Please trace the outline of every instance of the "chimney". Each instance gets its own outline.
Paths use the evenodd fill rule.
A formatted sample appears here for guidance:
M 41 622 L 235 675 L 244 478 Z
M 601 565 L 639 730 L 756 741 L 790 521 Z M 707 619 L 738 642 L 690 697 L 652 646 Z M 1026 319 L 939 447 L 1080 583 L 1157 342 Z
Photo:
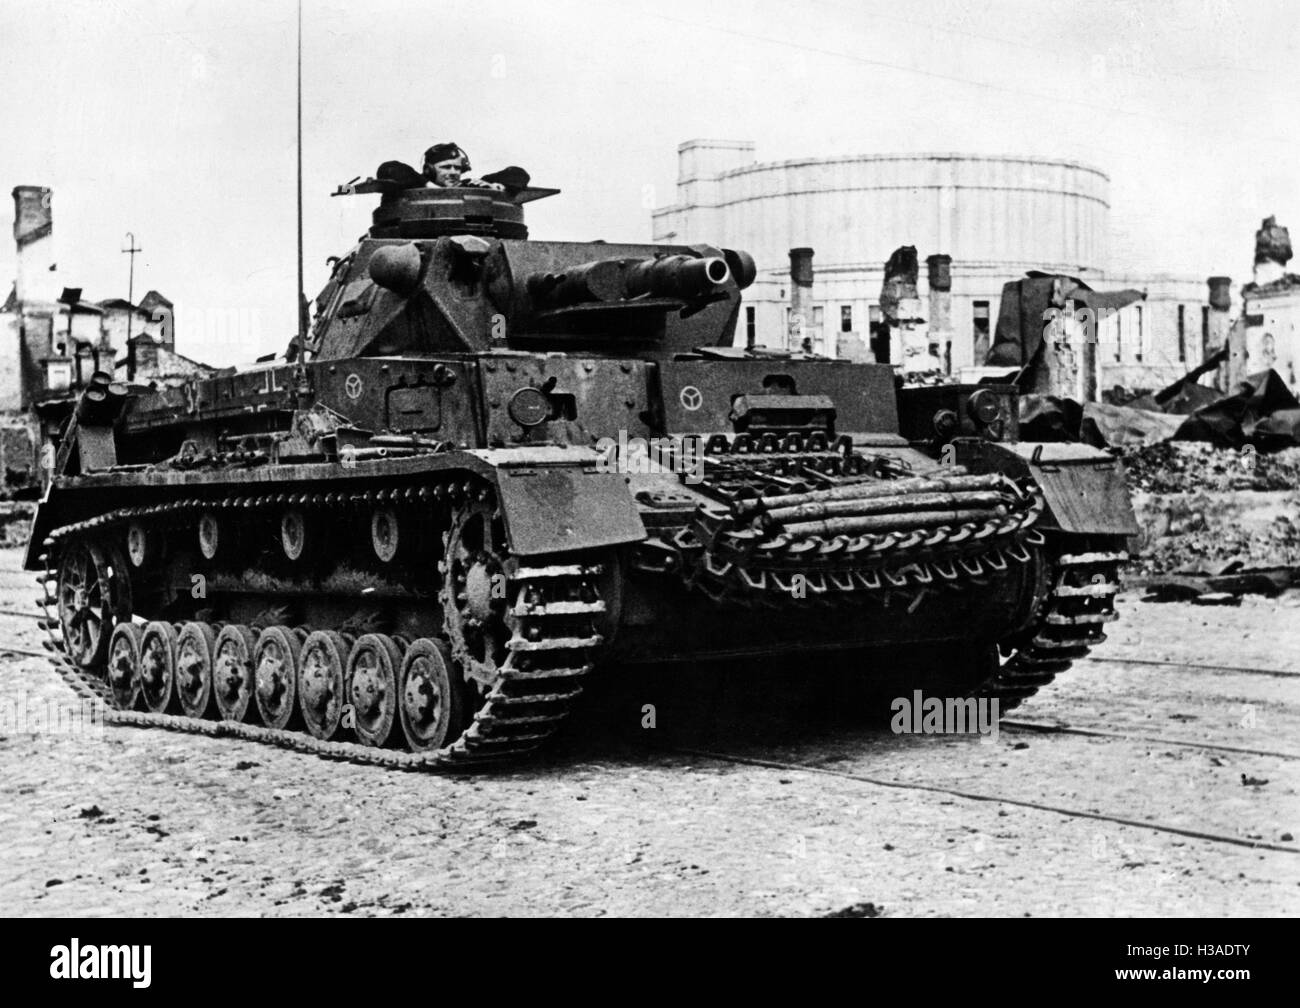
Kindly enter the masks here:
M 787 349 L 797 352 L 803 348 L 805 337 L 811 341 L 815 336 L 811 324 L 813 315 L 812 308 L 814 275 L 813 264 L 814 249 L 807 247 L 789 249 L 791 289 L 790 319 L 787 337 Z
M 1231 278 L 1226 276 L 1212 276 L 1207 278 L 1208 294 L 1208 302 L 1211 309 L 1225 314 L 1231 310 Z
M 1207 278 L 1208 294 L 1208 303 L 1203 337 L 1202 360 L 1207 359 L 1224 347 L 1228 340 L 1232 326 L 1230 317 L 1231 305 L 1231 278 L 1226 276 L 1212 276 Z M 1223 366 L 1218 369 L 1215 385 L 1221 389 L 1227 388 L 1227 367 Z
M 951 270 L 952 256 L 945 254 L 935 254 L 927 257 L 929 296 L 929 340 L 931 351 L 943 361 L 945 374 L 952 374 L 952 345 L 953 335 L 951 321 Z
M 16 246 L 15 293 L 18 302 L 33 301 L 51 302 L 56 300 L 60 287 L 55 269 L 52 228 L 52 192 L 49 188 L 37 186 L 17 186 L 12 191 L 15 206 L 14 235 Z

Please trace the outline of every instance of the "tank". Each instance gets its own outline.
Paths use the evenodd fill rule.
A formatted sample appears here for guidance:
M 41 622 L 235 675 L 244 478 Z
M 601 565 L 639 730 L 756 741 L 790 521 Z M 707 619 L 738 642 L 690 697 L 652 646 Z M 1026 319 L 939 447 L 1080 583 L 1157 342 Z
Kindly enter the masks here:
M 554 732 L 594 678 L 633 664 L 948 646 L 952 688 L 1013 708 L 1104 638 L 1134 521 L 1119 460 L 1083 445 L 1020 443 L 1012 386 L 898 387 L 892 368 L 734 345 L 743 291 L 756 277 L 749 255 L 725 248 L 531 240 L 523 218 L 526 203 L 557 191 L 529 187 L 402 190 L 373 179 L 345 191 L 383 195 L 367 235 L 334 265 L 309 330 L 282 358 L 173 389 L 149 390 L 91 381 L 61 439 L 52 480 L 36 515 L 25 564 L 39 573 L 51 654 L 72 687 L 107 703 L 109 722 L 236 736 L 351 760 L 411 768 L 491 766 L 530 754 Z

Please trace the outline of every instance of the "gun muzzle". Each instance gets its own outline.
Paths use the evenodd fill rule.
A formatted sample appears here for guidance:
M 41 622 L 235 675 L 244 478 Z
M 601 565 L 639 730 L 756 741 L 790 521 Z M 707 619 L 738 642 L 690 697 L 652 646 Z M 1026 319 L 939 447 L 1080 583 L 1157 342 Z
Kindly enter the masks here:
M 688 299 L 707 294 L 730 278 L 730 270 L 724 259 L 717 257 L 693 257 L 682 255 L 675 255 L 633 263 L 627 270 L 627 296 L 632 297 L 643 295 Z

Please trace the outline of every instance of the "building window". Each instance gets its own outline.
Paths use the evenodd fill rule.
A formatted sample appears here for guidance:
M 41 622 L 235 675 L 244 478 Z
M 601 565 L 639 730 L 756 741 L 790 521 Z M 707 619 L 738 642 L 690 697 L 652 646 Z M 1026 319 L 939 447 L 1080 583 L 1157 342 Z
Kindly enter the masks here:
M 814 352 L 821 349 L 824 336 L 824 308 L 820 306 L 813 306 L 811 326 L 805 325 L 800 348 L 805 352 Z
M 987 357 L 990 346 L 990 301 L 974 301 L 972 311 L 973 361 L 976 366 L 982 366 Z
M 1177 310 L 1177 324 L 1178 358 L 1179 362 L 1186 362 L 1186 305 L 1179 303 Z
M 1144 342 L 1143 315 L 1143 306 L 1139 304 L 1136 308 L 1136 360 L 1140 363 L 1143 359 Z
M 756 341 L 756 307 L 752 306 L 746 306 L 746 337 L 747 345 L 753 346 Z
M 1202 360 L 1209 355 L 1209 306 L 1203 305 L 1201 309 L 1201 326 L 1202 330 L 1201 335 Z
M 1115 362 L 1122 362 L 1123 358 L 1123 323 L 1124 313 L 1122 309 L 1115 312 L 1114 316 L 1115 320 L 1116 341 L 1115 348 Z
M 890 363 L 890 343 L 888 326 L 884 322 L 883 314 L 878 304 L 869 304 L 868 309 L 869 331 L 869 343 L 876 363 Z
M 842 305 L 840 316 L 840 332 L 851 332 L 853 328 L 852 311 L 852 305 Z

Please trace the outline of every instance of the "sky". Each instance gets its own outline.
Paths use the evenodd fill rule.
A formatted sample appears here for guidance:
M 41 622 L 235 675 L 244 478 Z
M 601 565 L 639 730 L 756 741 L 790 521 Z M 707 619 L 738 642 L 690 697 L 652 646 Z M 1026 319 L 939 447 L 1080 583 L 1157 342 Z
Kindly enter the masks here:
M 304 237 L 307 293 L 313 298 L 327 278 L 326 256 L 345 253 L 368 226 L 374 196 L 329 197 L 333 188 L 394 158 L 418 165 L 425 146 L 450 139 L 468 150 L 476 174 L 514 163 L 563 194 L 527 207 L 531 234 L 557 240 L 648 241 L 651 207 L 674 202 L 677 144 L 695 137 L 753 140 L 759 161 L 892 152 L 1030 154 L 1084 160 L 1111 176 L 1112 268 L 1249 279 L 1254 231 L 1269 213 L 1300 232 L 1300 5 L 1280 0 L 1140 0 L 885 2 L 878 0 L 738 0 L 708 7 L 693 0 L 422 0 L 303 0 Z M 0 185 L 52 186 L 55 240 L 62 282 L 96 300 L 127 295 L 126 232 L 137 240 L 135 295 L 155 287 L 176 302 L 177 350 L 217 365 L 282 350 L 295 329 L 295 1 L 276 0 L 0 0 Z M 0 242 L 0 278 L 13 276 L 13 242 Z

